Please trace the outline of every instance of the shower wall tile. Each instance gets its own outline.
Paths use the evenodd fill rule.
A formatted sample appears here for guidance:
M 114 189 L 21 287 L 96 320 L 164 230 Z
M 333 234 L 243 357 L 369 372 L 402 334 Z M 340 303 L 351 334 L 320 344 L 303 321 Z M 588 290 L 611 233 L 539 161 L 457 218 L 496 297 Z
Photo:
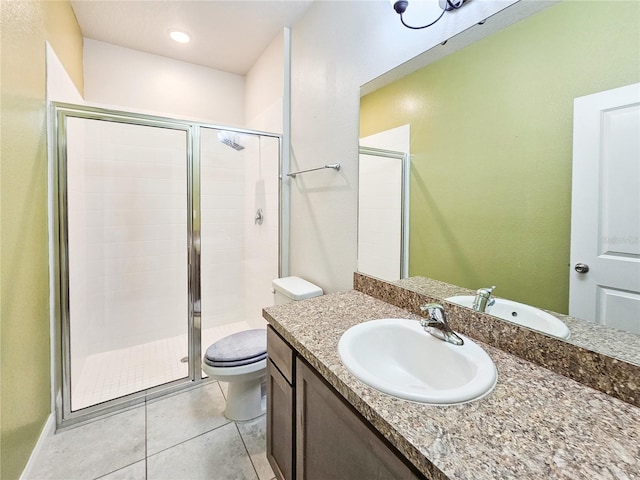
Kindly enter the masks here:
M 96 121 L 85 121 L 82 125 L 85 136 L 78 142 L 84 155 L 70 157 L 69 163 L 84 163 L 83 177 L 78 176 L 73 180 L 84 187 L 84 197 L 74 203 L 74 208 L 85 217 L 82 223 L 70 224 L 70 238 L 77 238 L 85 250 L 73 249 L 72 263 L 77 267 L 75 286 L 71 290 L 72 332 L 76 332 L 72 339 L 72 349 L 77 351 L 72 363 L 83 351 L 87 354 L 119 349 L 169 336 L 185 333 L 187 309 L 187 280 L 186 265 L 187 243 L 186 158 L 186 137 L 185 132 Z M 84 257 L 77 258 L 77 252 L 84 252 Z M 84 300 L 87 304 L 84 310 L 80 308 Z
M 83 121 L 76 125 L 77 137 L 71 146 L 79 154 L 70 159 L 70 195 L 73 200 L 69 209 L 73 257 L 70 262 L 72 277 L 72 380 L 76 381 L 87 356 L 102 352 L 115 351 L 187 333 L 187 193 L 184 133 L 137 126 L 128 126 L 96 121 Z M 246 321 L 254 327 L 264 327 L 260 309 L 273 303 L 271 280 L 278 276 L 278 143 L 275 139 L 241 136 L 238 141 L 246 150 L 236 151 L 218 141 L 216 130 L 202 129 L 201 195 L 203 328 Z M 257 208 L 264 210 L 264 223 L 256 226 L 254 219 Z
M 234 150 L 218 141 L 217 130 L 203 129 L 202 134 L 201 185 L 201 226 L 202 322 L 203 328 L 211 328 L 226 324 L 244 321 L 245 307 L 242 294 L 244 282 L 244 235 L 245 181 L 247 152 Z M 237 138 L 237 142 L 245 146 L 244 139 Z
M 255 328 L 264 328 L 261 316 L 262 307 L 273 305 L 272 280 L 278 276 L 279 200 L 278 194 L 279 186 L 279 148 L 277 139 L 264 137 L 247 147 L 256 162 L 247 172 L 245 188 L 247 201 L 245 205 L 245 215 L 248 220 L 245 224 L 245 286 L 244 290 L 247 321 Z M 263 210 L 263 221 L 261 225 L 256 224 L 254 220 L 258 208 Z

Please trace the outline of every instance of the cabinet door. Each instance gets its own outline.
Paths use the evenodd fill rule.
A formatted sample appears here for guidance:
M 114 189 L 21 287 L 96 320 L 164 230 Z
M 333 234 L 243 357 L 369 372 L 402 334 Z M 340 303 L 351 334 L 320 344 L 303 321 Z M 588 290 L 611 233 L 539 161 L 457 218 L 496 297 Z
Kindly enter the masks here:
M 293 434 L 294 411 L 293 406 L 293 388 L 269 359 L 267 372 L 267 456 L 269 463 L 280 480 L 294 480 L 294 465 L 293 461 L 295 449 Z
M 381 438 L 368 427 L 363 418 L 341 399 L 337 393 L 309 367 L 298 358 L 296 362 L 296 466 L 297 480 L 352 480 L 356 479 L 379 480 L 413 480 L 424 478 L 415 473 Z

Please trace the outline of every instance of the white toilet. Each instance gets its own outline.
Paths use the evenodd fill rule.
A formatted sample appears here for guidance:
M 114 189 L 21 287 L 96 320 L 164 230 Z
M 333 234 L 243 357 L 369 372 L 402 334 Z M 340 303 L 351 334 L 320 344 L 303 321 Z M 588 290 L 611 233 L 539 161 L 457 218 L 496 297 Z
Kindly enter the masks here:
M 203 357 L 202 366 L 203 371 L 211 378 L 216 380 L 229 383 L 226 405 L 224 414 L 228 419 L 236 421 L 246 421 L 262 415 L 265 411 L 265 405 L 262 399 L 262 390 L 261 385 L 266 375 L 266 329 L 256 329 L 236 333 L 223 338 L 210 346 Z M 275 305 L 316 297 L 324 294 L 321 288 L 299 277 L 286 277 L 273 280 L 274 301 Z

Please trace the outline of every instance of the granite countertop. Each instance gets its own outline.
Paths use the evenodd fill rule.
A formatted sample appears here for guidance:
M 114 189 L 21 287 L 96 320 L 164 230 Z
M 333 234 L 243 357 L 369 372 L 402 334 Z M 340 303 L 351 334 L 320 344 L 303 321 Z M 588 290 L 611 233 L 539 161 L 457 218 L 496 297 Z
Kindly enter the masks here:
M 337 351 L 338 340 L 346 329 L 363 321 L 379 318 L 419 318 L 407 311 L 356 291 L 348 291 L 264 309 L 265 318 L 332 386 L 429 479 L 488 479 L 640 479 L 640 409 L 484 343 L 478 342 L 493 359 L 498 369 L 498 382 L 494 391 L 482 400 L 458 406 L 435 407 L 406 401 L 382 393 L 365 385 L 352 376 L 341 363 Z

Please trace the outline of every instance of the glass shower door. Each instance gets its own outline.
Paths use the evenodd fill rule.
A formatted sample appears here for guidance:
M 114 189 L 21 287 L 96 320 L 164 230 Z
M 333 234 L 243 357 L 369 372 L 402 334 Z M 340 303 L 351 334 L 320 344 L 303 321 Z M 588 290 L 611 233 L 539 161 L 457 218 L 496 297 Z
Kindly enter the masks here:
M 176 126 L 171 128 L 89 118 L 66 117 L 66 153 L 68 310 L 67 315 L 68 341 L 67 376 L 70 380 L 70 411 L 75 411 L 189 376 L 188 359 L 189 296 L 188 287 L 189 263 L 188 128 Z

